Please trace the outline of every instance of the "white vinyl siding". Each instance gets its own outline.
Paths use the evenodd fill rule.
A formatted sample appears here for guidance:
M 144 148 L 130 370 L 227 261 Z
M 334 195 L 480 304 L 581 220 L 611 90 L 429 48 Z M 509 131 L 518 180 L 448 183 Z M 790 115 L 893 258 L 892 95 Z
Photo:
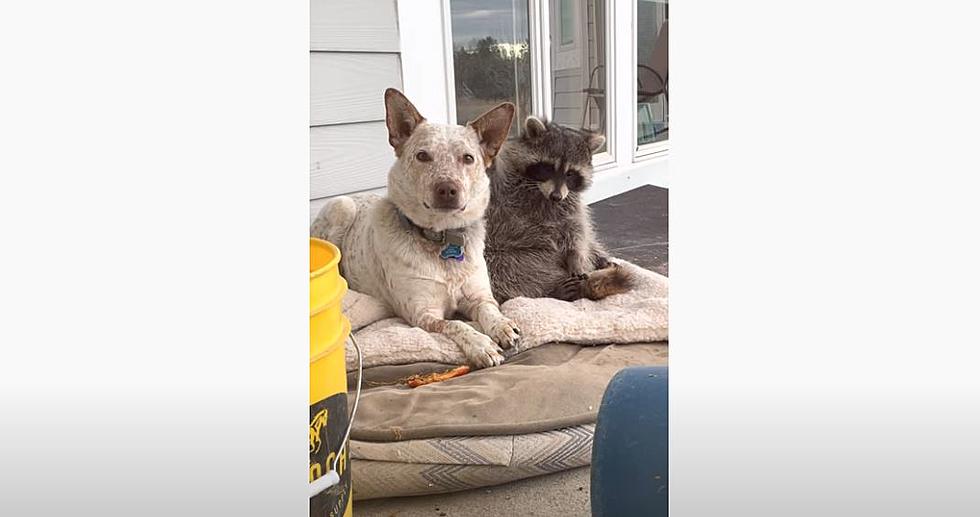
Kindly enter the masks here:
M 360 0 L 356 2 L 336 0 L 311 0 L 310 51 L 310 182 L 311 218 L 327 197 L 383 187 L 394 155 L 388 143 L 384 120 L 383 91 L 389 87 L 402 88 L 402 81 L 396 0 Z
M 387 127 L 383 121 L 352 124 L 325 126 L 311 128 L 310 146 L 311 158 L 311 200 L 343 193 L 371 189 L 384 185 L 387 172 L 394 159 L 394 153 L 388 143 Z M 378 171 L 383 171 L 384 175 L 379 176 Z
M 383 91 L 389 87 L 401 88 L 400 64 L 398 54 L 390 53 L 361 53 L 315 52 L 311 55 L 310 68 L 311 79 L 310 122 L 312 126 L 384 120 Z
M 399 38 L 395 0 L 310 0 L 311 11 L 310 50 L 335 51 L 367 51 L 399 53 Z

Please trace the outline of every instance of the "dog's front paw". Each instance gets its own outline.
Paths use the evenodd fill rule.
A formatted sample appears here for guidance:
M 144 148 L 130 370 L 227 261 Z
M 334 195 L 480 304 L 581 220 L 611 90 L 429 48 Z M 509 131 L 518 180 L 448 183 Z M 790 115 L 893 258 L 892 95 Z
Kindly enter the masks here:
M 495 323 L 492 328 L 488 329 L 488 335 L 499 345 L 505 349 L 518 349 L 521 339 L 521 332 L 518 326 L 511 320 L 505 317 L 500 317 Z
M 477 368 L 483 368 L 500 365 L 504 360 L 502 352 L 496 344 L 486 335 L 476 333 L 467 337 L 465 341 L 465 345 L 461 347 L 471 365 Z

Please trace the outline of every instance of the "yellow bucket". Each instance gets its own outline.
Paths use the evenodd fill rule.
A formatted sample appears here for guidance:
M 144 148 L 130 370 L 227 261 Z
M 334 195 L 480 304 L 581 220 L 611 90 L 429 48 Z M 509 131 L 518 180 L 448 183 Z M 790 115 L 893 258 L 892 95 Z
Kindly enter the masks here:
M 340 251 L 334 244 L 311 237 L 310 242 L 310 462 L 309 479 L 310 483 L 332 469 L 335 463 L 340 483 L 310 498 L 310 517 L 349 517 L 351 513 L 351 480 L 348 451 L 343 442 L 348 423 L 347 384 L 345 361 L 345 344 L 350 332 L 350 321 L 341 313 L 341 303 L 348 284 L 339 274 Z

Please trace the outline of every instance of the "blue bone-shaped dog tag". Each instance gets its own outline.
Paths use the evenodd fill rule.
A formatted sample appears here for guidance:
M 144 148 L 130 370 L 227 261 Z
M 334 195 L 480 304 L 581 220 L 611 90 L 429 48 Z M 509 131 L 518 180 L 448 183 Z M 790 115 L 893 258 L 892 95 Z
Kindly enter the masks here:
M 460 262 L 464 260 L 464 255 L 462 247 L 458 245 L 454 244 L 449 244 L 444 248 L 443 248 L 440 254 L 441 258 L 446 260 L 453 259 Z
M 465 235 L 462 230 L 455 229 L 445 230 L 444 238 L 445 246 L 440 253 L 440 257 L 445 260 L 453 259 L 459 262 L 464 261 L 464 253 Z

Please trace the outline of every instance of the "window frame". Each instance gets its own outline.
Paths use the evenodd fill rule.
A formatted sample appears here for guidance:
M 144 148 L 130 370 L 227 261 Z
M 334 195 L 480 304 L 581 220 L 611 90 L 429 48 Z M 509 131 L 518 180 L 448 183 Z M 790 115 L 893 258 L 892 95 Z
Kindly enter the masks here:
M 659 142 L 654 142 L 640 145 L 636 143 L 638 135 L 638 119 L 636 106 L 638 98 L 638 87 L 637 82 L 639 61 L 638 50 L 638 34 L 639 30 L 637 26 L 639 0 L 631 0 L 632 15 L 632 40 L 631 53 L 632 59 L 631 70 L 634 70 L 634 77 L 631 84 L 632 88 L 633 111 L 632 115 L 633 121 L 633 138 L 634 146 L 633 161 L 638 162 L 660 157 L 665 156 L 669 149 L 670 138 Z
M 667 156 L 671 139 L 642 145 L 637 144 L 637 16 L 637 0 L 603 0 L 606 12 L 605 27 L 606 91 L 606 128 L 607 150 L 593 156 L 593 166 L 596 172 L 618 168 Z M 403 84 L 404 90 L 423 115 L 434 121 L 452 124 L 456 119 L 456 104 L 450 0 L 413 3 L 411 9 L 402 8 L 403 0 L 397 3 Z M 551 31 L 551 12 L 549 0 L 528 0 L 529 39 L 531 59 L 531 113 L 551 119 L 552 110 Z M 441 30 L 432 30 L 433 20 L 439 20 Z M 616 31 L 617 26 L 630 29 Z
M 529 0 L 529 18 L 535 25 L 530 32 L 531 49 L 536 48 L 537 60 L 532 58 L 532 87 L 538 90 L 537 100 L 532 96 L 532 113 L 550 120 L 552 118 L 553 104 L 551 54 L 550 22 L 552 17 L 549 0 Z M 619 165 L 615 148 L 619 131 L 617 131 L 615 73 L 617 67 L 615 61 L 616 57 L 614 35 L 615 20 L 615 0 L 602 0 L 605 11 L 605 81 L 607 93 L 606 106 L 606 128 L 605 135 L 607 142 L 605 151 L 592 155 L 593 169 L 597 171 L 613 168 Z

